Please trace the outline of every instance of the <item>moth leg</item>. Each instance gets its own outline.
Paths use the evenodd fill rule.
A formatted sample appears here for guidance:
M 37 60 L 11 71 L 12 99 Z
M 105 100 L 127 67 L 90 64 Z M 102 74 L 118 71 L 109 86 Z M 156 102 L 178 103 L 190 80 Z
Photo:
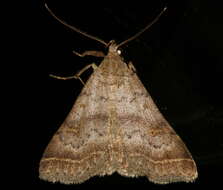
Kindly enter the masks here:
M 81 74 L 91 67 L 95 70 L 97 67 L 98 66 L 94 63 L 93 63 L 91 64 L 90 64 L 81 69 L 81 70 L 74 75 L 73 76 L 63 77 L 50 74 L 50 78 L 51 77 L 62 80 L 77 79 L 79 79 L 84 86 L 85 84 L 81 78 L 80 77 Z
M 76 73 L 75 77 L 80 80 L 83 85 L 85 85 L 85 84 L 80 77 L 80 75 L 91 67 L 93 68 L 93 70 L 97 69 L 97 65 L 94 63 L 87 65 L 83 68 L 77 73 Z
M 136 69 L 131 61 L 128 63 L 128 68 L 135 73 L 136 71 Z
M 90 51 L 86 51 L 82 53 L 79 53 L 75 51 L 73 51 L 74 54 L 79 56 L 82 57 L 88 56 L 101 57 L 105 57 L 105 54 L 101 51 L 96 51 L 88 50 Z

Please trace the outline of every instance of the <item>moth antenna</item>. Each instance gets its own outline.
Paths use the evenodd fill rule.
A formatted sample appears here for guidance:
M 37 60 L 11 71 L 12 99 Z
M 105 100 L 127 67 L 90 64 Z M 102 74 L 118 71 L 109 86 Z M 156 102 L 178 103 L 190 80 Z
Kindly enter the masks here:
M 148 29 L 155 23 L 159 20 L 160 16 L 167 10 L 167 7 L 163 7 L 165 8 L 159 13 L 161 14 L 157 15 L 155 19 L 144 28 L 133 36 L 126 40 L 118 44 L 117 47 L 118 48 L 129 42 L 133 40 L 139 36 Z
M 97 41 L 101 43 L 107 47 L 108 45 L 106 42 L 99 38 L 86 33 L 87 32 L 84 32 L 79 29 L 78 29 L 75 27 L 68 24 L 67 23 L 56 16 L 47 5 L 45 2 L 45 6 L 49 13 L 58 21 L 67 27 L 75 31 L 76 32 L 81 34 L 89 38 Z

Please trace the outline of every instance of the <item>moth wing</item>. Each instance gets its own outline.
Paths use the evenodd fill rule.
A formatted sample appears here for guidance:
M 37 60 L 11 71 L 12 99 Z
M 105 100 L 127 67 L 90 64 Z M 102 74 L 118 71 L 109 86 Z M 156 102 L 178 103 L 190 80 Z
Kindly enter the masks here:
M 108 119 L 107 102 L 101 97 L 106 97 L 107 95 L 106 87 L 100 85 L 98 81 L 103 80 L 103 76 L 98 72 L 94 72 L 90 77 L 75 103 L 69 114 L 59 129 L 54 135 L 46 149 L 40 162 L 39 173 L 41 179 L 53 182 L 59 182 L 67 184 L 76 183 L 80 183 L 95 175 L 101 175 L 110 174 L 113 172 L 109 167 L 109 161 L 108 140 L 109 142 L 107 127 Z
M 150 96 L 137 76 L 130 71 L 125 71 L 125 75 L 128 75 L 128 77 L 117 78 L 117 80 L 123 80 L 116 83 L 124 84 L 119 86 L 116 90 L 119 104 L 116 108 L 117 122 L 118 128 L 120 128 L 119 134 L 120 136 L 119 140 L 120 144 L 119 149 L 120 150 L 119 159 L 121 162 L 118 172 L 122 175 L 131 176 L 147 176 L 149 180 L 155 183 L 163 184 L 173 182 L 183 181 L 187 182 L 192 181 L 197 177 L 197 170 L 196 165 L 190 153 L 185 145 L 178 135 L 175 132 L 160 112 Z

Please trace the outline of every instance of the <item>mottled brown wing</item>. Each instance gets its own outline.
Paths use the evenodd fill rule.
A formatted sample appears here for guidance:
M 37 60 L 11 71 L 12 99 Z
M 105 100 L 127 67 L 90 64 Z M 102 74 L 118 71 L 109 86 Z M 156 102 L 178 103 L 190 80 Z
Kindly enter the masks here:
M 119 133 L 120 137 L 119 140 L 120 150 L 119 157 L 120 163 L 118 171 L 121 175 L 132 176 L 147 176 L 150 181 L 161 184 L 183 181 L 188 182 L 193 181 L 197 176 L 197 172 L 196 165 L 192 158 L 190 153 L 181 139 L 174 131 L 159 111 L 152 99 L 137 76 L 130 71 L 125 71 L 125 76 L 129 74 L 129 77 L 117 77 L 116 79 L 119 84 L 119 88 L 115 89 L 116 95 L 113 95 L 120 98 L 116 101 L 120 103 L 116 105 L 117 124 L 120 129 Z
M 110 160 L 108 147 L 109 145 L 108 123 L 109 115 L 107 108 L 108 107 L 106 99 L 108 96 L 106 87 L 101 85 L 99 81 L 103 81 L 102 75 L 98 72 L 94 72 L 89 79 L 75 103 L 71 111 L 62 125 L 53 137 L 46 149 L 40 163 L 39 174 L 41 179 L 53 182 L 59 182 L 67 184 L 74 183 L 80 183 L 95 175 L 101 175 L 110 174 L 114 171 L 108 168 Z

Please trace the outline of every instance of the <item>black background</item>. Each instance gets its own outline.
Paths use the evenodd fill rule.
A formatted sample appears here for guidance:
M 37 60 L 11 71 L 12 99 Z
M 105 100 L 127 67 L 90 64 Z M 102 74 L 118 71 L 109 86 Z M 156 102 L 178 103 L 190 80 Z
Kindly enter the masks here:
M 99 3 L 83 1 L 82 2 L 72 1 L 47 0 L 48 5 L 56 15 L 70 24 L 102 39 L 107 42 L 113 39 L 120 42 L 132 36 L 155 18 L 165 6 L 169 7 L 156 24 L 136 39 L 121 48 L 123 56 L 127 62 L 131 60 L 136 68 L 139 77 L 153 98 L 162 113 L 185 143 L 192 154 L 198 166 L 199 177 L 193 184 L 180 183 L 167 185 L 156 185 L 148 181 L 146 177 L 134 178 L 121 177 L 117 174 L 104 177 L 94 177 L 82 184 L 67 186 L 59 184 L 53 184 L 39 180 L 38 175 L 39 161 L 49 141 L 69 112 L 75 100 L 83 87 L 79 80 L 62 81 L 50 78 L 49 73 L 61 76 L 70 76 L 88 64 L 94 62 L 99 65 L 101 59 L 89 57 L 81 58 L 72 54 L 72 49 L 81 52 L 88 50 L 101 50 L 106 52 L 106 48 L 101 44 L 72 31 L 56 21 L 47 11 L 44 6 L 44 1 L 31 0 L 24 20 L 25 30 L 21 38 L 21 46 L 25 47 L 23 54 L 23 63 L 25 74 L 26 93 L 23 100 L 28 106 L 24 106 L 27 119 L 23 126 L 25 133 L 23 138 L 27 144 L 26 154 L 28 170 L 28 178 L 22 179 L 34 188 L 61 189 L 80 189 L 97 185 L 107 188 L 112 185 L 132 187 L 143 187 L 153 189 L 187 188 L 213 186 L 220 184 L 223 158 L 223 105 L 222 94 L 223 62 L 222 49 L 223 39 L 222 35 L 223 31 L 222 21 L 223 15 L 221 5 L 209 0 L 192 0 L 170 1 L 153 0 L 144 2 L 121 2 L 108 1 Z M 90 68 L 82 77 L 85 82 L 92 72 Z

